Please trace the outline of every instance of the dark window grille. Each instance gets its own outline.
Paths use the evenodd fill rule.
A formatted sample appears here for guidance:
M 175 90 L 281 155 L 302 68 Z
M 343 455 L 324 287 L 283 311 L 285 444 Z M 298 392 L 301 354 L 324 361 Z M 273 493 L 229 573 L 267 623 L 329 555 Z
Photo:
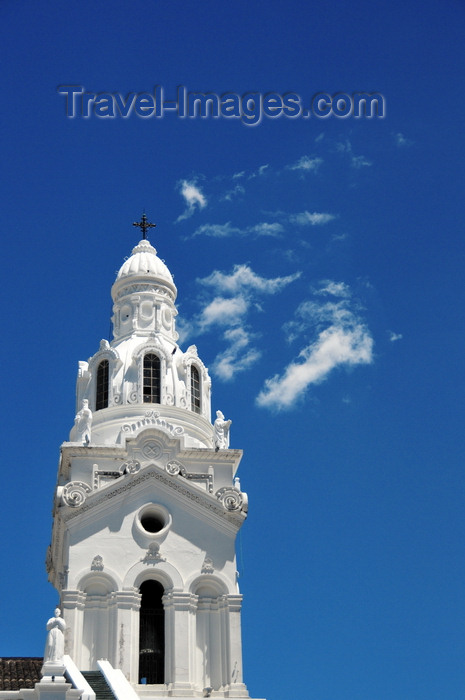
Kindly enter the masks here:
M 96 392 L 96 403 L 95 408 L 98 410 L 108 407 L 109 393 L 109 360 L 102 360 L 99 364 L 97 369 Z
M 198 369 L 193 365 L 191 365 L 191 410 L 199 414 L 201 413 L 201 405 L 200 382 L 200 377 Z
M 164 684 L 165 633 L 164 612 L 162 598 L 164 591 L 163 586 L 157 581 L 149 580 L 142 583 L 140 590 L 141 596 L 139 646 L 139 683 L 156 684 Z
M 144 356 L 143 371 L 143 403 L 160 403 L 160 359 L 155 353 L 149 353 Z

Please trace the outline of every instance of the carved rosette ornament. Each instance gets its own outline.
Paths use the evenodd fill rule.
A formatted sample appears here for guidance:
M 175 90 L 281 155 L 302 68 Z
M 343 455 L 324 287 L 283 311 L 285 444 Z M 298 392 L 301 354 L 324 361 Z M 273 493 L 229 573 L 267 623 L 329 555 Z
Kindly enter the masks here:
M 78 507 L 84 504 L 88 494 L 92 491 L 91 487 L 86 483 L 78 481 L 71 481 L 63 488 L 62 495 L 62 502 L 66 505 L 72 507 Z
M 136 460 L 128 460 L 121 466 L 120 471 L 123 474 L 135 474 L 140 470 L 141 466 L 140 462 Z
M 161 445 L 153 441 L 152 442 L 146 443 L 142 449 L 143 455 L 148 459 L 155 459 L 159 457 L 162 453 L 162 449 Z
M 175 460 L 170 460 L 172 461 L 168 462 L 166 466 L 166 470 L 169 474 L 174 476 L 179 474 L 183 468 L 183 465 L 179 462 Z
M 243 502 L 242 494 L 232 487 L 224 487 L 216 492 L 216 496 L 223 506 L 227 511 L 237 511 L 241 510 Z

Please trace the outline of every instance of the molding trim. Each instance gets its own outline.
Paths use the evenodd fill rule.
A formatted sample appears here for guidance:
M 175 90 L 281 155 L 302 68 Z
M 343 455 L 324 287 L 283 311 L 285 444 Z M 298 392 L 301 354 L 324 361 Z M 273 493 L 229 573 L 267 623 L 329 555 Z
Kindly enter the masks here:
M 153 479 L 197 505 L 207 510 L 214 515 L 228 522 L 238 528 L 242 525 L 247 516 L 240 510 L 228 510 L 220 505 L 216 497 L 201 491 L 196 486 L 189 486 L 188 482 L 180 482 L 176 476 L 171 476 L 162 468 L 152 464 L 134 475 L 125 475 L 123 484 L 118 478 L 117 484 L 113 483 L 102 490 L 91 493 L 79 507 L 63 506 L 61 515 L 64 521 L 68 522 L 77 516 L 95 508 L 101 504 L 129 491 L 141 484 Z M 233 492 L 239 497 L 238 491 Z

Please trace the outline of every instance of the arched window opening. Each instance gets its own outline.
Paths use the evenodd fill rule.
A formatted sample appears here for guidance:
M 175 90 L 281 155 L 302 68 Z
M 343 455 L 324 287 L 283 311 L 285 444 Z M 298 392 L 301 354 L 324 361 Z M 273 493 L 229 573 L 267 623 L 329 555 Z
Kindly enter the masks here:
M 149 353 L 145 355 L 143 365 L 143 403 L 160 403 L 160 359 L 155 353 Z
M 154 684 L 164 684 L 165 633 L 164 611 L 162 599 L 164 592 L 163 586 L 158 581 L 147 580 L 140 587 L 141 596 L 139 646 L 139 683 Z
M 200 377 L 198 369 L 193 365 L 191 365 L 191 410 L 199 414 L 201 413 L 201 405 L 200 382 Z
M 96 390 L 96 398 L 95 409 L 98 410 L 108 407 L 109 395 L 109 361 L 105 359 L 100 362 L 97 369 Z

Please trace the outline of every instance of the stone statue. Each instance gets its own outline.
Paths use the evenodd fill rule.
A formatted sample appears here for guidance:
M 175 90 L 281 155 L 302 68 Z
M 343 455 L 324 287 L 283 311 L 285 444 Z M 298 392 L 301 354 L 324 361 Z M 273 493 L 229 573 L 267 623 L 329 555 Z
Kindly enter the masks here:
M 91 437 L 92 413 L 88 405 L 88 399 L 83 399 L 81 408 L 77 414 L 74 423 L 76 432 L 75 437 L 76 442 L 90 443 Z
M 46 626 L 48 632 L 44 654 L 44 663 L 49 662 L 63 662 L 64 650 L 64 631 L 66 627 L 66 624 L 63 618 L 61 618 L 61 612 L 59 608 L 55 608 L 55 616 L 49 619 Z
M 218 410 L 216 413 L 217 418 L 214 422 L 214 436 L 215 446 L 216 450 L 223 449 L 227 449 L 229 446 L 229 430 L 233 420 L 225 420 L 224 416 L 222 412 Z

